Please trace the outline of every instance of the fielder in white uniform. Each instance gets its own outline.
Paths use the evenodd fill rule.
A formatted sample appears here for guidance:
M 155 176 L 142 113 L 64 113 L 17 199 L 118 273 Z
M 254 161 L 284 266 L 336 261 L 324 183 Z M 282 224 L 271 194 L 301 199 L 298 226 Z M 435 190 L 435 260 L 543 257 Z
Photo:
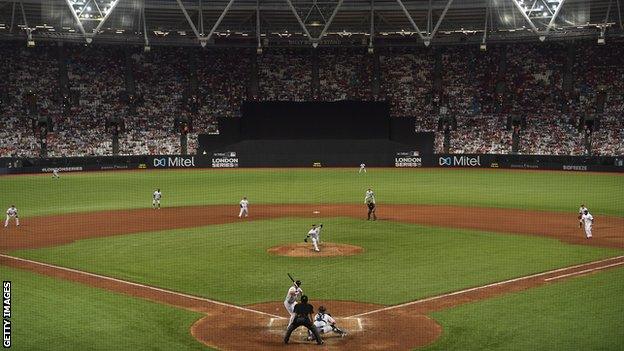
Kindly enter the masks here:
M 336 321 L 326 310 L 325 306 L 320 306 L 319 311 L 314 318 L 314 324 L 320 334 L 326 334 L 332 332 L 337 334 L 342 337 L 346 336 L 348 334 L 336 326 Z M 309 336 L 308 339 L 310 340 L 314 339 L 308 332 Z
M 52 172 L 53 174 L 52 173 L 52 178 L 59 179 L 60 177 L 59 173 L 59 169 L 57 168 L 53 168 Z
M 8 227 L 9 222 L 10 218 L 14 218 L 15 220 L 16 226 L 19 226 L 20 224 L 19 220 L 18 211 L 15 205 L 10 205 L 12 206 L 7 209 L 6 214 L 5 227 Z
M 363 173 L 361 172 L 365 173 L 367 172 L 365 167 L 366 167 L 364 163 L 361 163 L 360 166 L 358 173 Z
M 153 194 L 153 199 L 152 204 L 154 209 L 158 208 L 159 210 L 161 207 L 161 202 L 162 194 L 160 190 L 161 189 L 156 189 Z
M 293 322 L 295 315 L 294 311 L 294 307 L 298 299 L 303 293 L 302 289 L 300 288 L 301 284 L 301 280 L 296 280 L 293 284 L 289 289 L 287 293 L 286 297 L 284 301 L 284 305 L 286 309 L 290 315 L 289 326 Z
M 320 233 L 323 226 L 323 223 L 318 226 L 314 223 L 309 231 L 304 241 L 307 242 L 308 238 L 310 238 L 312 242 L 314 249 L 314 251 L 319 252 L 320 252 L 319 248 L 320 240 Z
M 239 204 L 240 204 L 240 211 L 238 217 L 241 218 L 244 216 L 244 217 L 248 217 L 248 210 L 249 202 L 246 197 L 243 197 Z
M 593 216 L 587 211 L 589 210 L 584 210 L 581 220 L 582 221 L 584 225 L 585 235 L 587 239 L 591 239 L 592 237 L 592 228 L 594 220 Z
M 579 221 L 579 228 L 582 228 L 583 224 L 582 217 L 586 210 L 587 212 L 588 210 L 583 203 L 582 203 L 579 209 L 579 213 L 578 217 Z

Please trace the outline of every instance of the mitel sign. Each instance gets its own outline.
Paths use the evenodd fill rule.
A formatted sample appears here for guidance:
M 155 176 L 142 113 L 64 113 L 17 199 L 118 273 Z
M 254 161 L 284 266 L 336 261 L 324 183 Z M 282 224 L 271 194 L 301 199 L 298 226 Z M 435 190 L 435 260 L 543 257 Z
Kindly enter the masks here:
M 452 166 L 473 167 L 477 167 L 481 166 L 480 156 L 469 156 L 464 155 L 460 156 L 453 156 L 439 157 L 439 162 L 438 162 L 440 166 Z
M 196 167 L 195 162 L 195 156 L 188 157 L 176 156 L 174 157 L 162 157 L 153 159 L 153 166 L 157 168 L 179 167 L 184 168 Z

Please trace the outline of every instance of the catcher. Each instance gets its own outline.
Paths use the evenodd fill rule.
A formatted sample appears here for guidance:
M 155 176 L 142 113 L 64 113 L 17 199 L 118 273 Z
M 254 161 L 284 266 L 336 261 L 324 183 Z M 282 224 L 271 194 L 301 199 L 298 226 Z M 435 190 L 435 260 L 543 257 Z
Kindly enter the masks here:
M 364 201 L 366 205 L 368 208 L 368 216 L 367 220 L 371 220 L 371 214 L 372 216 L 372 220 L 376 220 L 376 206 L 375 195 L 371 188 L 369 188 L 366 192 Z
M 318 312 L 315 317 L 314 324 L 320 334 L 327 334 L 331 332 L 337 334 L 341 337 L 345 337 L 348 333 L 335 326 L 336 322 L 334 318 L 327 312 L 325 306 L 320 306 Z M 312 341 L 314 338 L 313 334 L 308 330 L 308 341 Z

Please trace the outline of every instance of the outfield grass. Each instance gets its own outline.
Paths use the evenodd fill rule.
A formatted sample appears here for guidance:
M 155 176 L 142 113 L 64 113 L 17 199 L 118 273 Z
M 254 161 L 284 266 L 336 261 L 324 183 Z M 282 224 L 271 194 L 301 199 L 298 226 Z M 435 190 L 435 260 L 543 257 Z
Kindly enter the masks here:
M 357 168 L 349 169 L 251 169 L 229 170 L 185 170 L 87 173 L 63 174 L 61 180 L 54 180 L 48 175 L 0 177 L 3 207 L 15 202 L 23 216 L 29 216 L 99 210 L 150 207 L 153 189 L 159 187 L 163 192 L 164 206 L 178 206 L 212 204 L 236 204 L 243 195 L 248 195 L 252 204 L 269 203 L 361 203 L 367 186 L 373 186 L 380 203 L 429 204 L 515 208 L 575 212 L 581 203 L 586 203 L 594 214 L 624 216 L 624 176 L 612 174 L 506 171 L 505 170 L 449 169 L 370 169 L 367 174 L 357 174 Z
M 516 350 L 623 350 L 624 340 L 624 269 L 620 268 L 525 291 L 462 306 L 431 314 L 443 326 L 444 332 L 442 338 L 425 350 L 431 351 L 438 350 L 499 350 L 503 351 Z
M 190 327 L 194 321 L 200 318 L 201 314 L 89 287 L 79 284 L 51 278 L 25 271 L 0 266 L 0 275 L 2 279 L 12 281 L 12 350 L 60 350 L 209 350 L 191 336 Z
M 293 273 L 304 281 L 304 290 L 314 299 L 348 300 L 385 304 L 394 304 L 469 287 L 621 254 L 620 250 L 565 244 L 553 239 L 422 226 L 384 221 L 370 222 L 346 218 L 331 218 L 324 220 L 323 240 L 362 246 L 366 253 L 357 256 L 325 258 L 294 258 L 271 256 L 265 250 L 271 246 L 303 241 L 310 219 L 285 218 L 281 219 L 249 222 L 83 240 L 62 246 L 14 252 L 18 256 L 185 292 L 238 304 L 281 300 L 289 283 L 286 272 Z

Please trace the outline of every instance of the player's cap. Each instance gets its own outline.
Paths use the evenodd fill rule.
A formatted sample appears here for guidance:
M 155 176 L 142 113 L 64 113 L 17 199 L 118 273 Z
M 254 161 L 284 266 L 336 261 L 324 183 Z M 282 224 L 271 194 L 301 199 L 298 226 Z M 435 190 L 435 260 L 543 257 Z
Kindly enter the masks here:
M 584 210 L 584 214 L 588 214 L 588 210 Z

